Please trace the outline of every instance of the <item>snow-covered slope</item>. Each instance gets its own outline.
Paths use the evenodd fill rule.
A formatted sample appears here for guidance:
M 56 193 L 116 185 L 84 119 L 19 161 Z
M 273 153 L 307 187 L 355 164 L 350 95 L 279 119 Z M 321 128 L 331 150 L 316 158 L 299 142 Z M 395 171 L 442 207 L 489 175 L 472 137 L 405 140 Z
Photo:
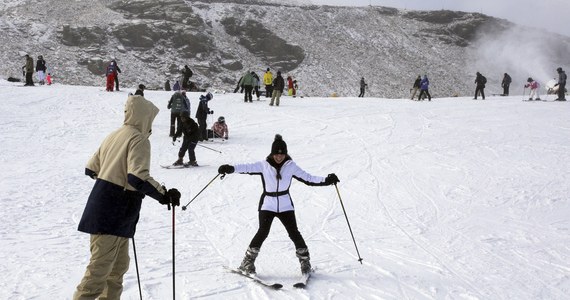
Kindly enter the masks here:
M 364 264 L 360 265 L 335 188 L 331 187 L 309 187 L 295 181 L 291 187 L 299 227 L 307 242 L 317 271 L 306 291 L 290 287 L 300 272 L 293 247 L 281 224 L 276 221 L 256 263 L 260 277 L 285 284 L 284 291 L 269 290 L 224 270 L 223 266 L 238 266 L 257 226 L 257 207 L 262 185 L 258 177 L 234 174 L 216 180 L 184 211 L 176 208 L 176 299 L 567 299 L 569 294 L 570 195 L 567 182 L 570 145 L 568 103 L 550 102 L 522 102 L 520 96 L 488 98 L 484 101 L 473 101 L 469 98 L 444 98 L 426 102 L 373 98 L 284 98 L 280 107 L 269 107 L 267 101 L 244 103 L 240 94 L 216 94 L 210 104 L 215 118 L 224 115 L 230 127 L 230 140 L 202 144 L 222 153 L 197 146 L 199 168 L 166 171 L 158 166 L 175 161 L 178 149 L 168 136 L 170 114 L 166 108 L 170 93 L 148 90 L 145 96 L 162 109 L 153 126 L 151 175 L 168 187 L 180 188 L 184 205 L 216 176 L 219 164 L 264 160 L 276 132 L 283 135 L 291 156 L 307 171 L 318 176 L 335 172 L 341 180 L 338 186 Z M 60 85 L 24 88 L 0 80 L 1 108 L 0 144 L 2 149 L 0 183 L 1 196 L 0 299 L 70 299 L 89 259 L 88 236 L 75 230 L 94 181 L 82 174 L 86 162 L 106 135 L 121 125 L 127 92 L 107 93 L 102 88 Z M 170 299 L 172 294 L 172 214 L 154 200 L 145 198 L 135 239 L 144 299 Z M 122 299 L 139 299 L 135 266 L 132 258 Z M 194 112 L 199 94 L 189 94 Z

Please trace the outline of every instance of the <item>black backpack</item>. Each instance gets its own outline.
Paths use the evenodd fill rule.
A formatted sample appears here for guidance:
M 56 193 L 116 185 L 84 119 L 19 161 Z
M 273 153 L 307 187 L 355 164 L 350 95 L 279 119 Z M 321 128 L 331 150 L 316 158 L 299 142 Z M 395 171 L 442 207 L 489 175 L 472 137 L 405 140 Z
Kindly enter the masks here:
M 482 84 L 486 84 L 487 82 L 487 80 L 485 76 L 481 75 L 482 78 L 481 79 Z

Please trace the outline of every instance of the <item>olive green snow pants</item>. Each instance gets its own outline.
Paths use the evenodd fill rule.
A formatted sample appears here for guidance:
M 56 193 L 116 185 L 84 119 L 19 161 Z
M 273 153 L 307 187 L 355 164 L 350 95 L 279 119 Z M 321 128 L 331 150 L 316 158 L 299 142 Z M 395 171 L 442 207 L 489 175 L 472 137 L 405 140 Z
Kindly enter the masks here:
M 122 290 L 123 275 L 127 272 L 129 265 L 129 239 L 112 235 L 100 235 L 92 234 L 90 238 L 90 247 L 91 257 L 84 276 L 77 288 L 76 292 L 74 293 L 73 300 L 90 300 L 94 299 L 107 300 L 119 300 L 121 296 Z

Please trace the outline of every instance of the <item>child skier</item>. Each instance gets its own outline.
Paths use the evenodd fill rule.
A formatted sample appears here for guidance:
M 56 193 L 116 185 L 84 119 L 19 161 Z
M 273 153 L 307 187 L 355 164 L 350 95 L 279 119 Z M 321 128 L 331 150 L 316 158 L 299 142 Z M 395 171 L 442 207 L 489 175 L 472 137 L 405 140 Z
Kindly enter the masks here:
M 212 127 L 213 137 L 216 138 L 229 139 L 228 133 L 228 127 L 223 116 L 218 117 L 218 121 L 214 123 Z
M 297 226 L 293 203 L 289 194 L 289 188 L 293 178 L 312 186 L 322 186 L 335 184 L 340 181 L 334 173 L 329 174 L 326 178 L 310 175 L 299 167 L 287 153 L 287 146 L 281 135 L 277 134 L 271 148 L 271 152 L 264 161 L 259 161 L 254 163 L 231 165 L 221 165 L 217 171 L 221 174 L 230 174 L 234 172 L 245 174 L 252 174 L 261 175 L 264 189 L 259 206 L 259 229 L 251 241 L 240 266 L 239 270 L 247 274 L 256 274 L 254 263 L 262 245 L 269 233 L 274 218 L 278 218 L 284 226 L 296 249 L 296 253 L 301 265 L 301 273 L 306 274 L 312 272 L 308 248 Z
M 540 101 L 539 90 L 540 84 L 536 81 L 529 77 L 527 80 L 527 84 L 525 84 L 524 88 L 530 88 L 529 101 L 532 101 L 534 96 L 536 96 L 535 100 L 538 101 Z
M 195 153 L 195 149 L 197 144 L 200 137 L 199 128 L 197 123 L 191 118 L 188 111 L 184 111 L 181 115 L 181 125 L 173 138 L 173 143 L 179 137 L 183 134 L 183 139 L 182 144 L 178 153 L 178 159 L 172 164 L 175 166 L 179 166 L 183 165 L 187 167 L 190 166 L 198 166 L 196 159 Z M 185 154 L 187 150 L 189 156 L 189 160 L 187 163 L 183 163 L 183 159 Z

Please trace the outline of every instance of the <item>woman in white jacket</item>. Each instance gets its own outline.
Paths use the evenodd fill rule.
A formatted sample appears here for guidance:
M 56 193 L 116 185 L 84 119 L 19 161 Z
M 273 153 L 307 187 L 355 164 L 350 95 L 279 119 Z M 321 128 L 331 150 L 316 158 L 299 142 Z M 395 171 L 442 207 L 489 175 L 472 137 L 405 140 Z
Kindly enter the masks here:
M 245 174 L 252 174 L 261 175 L 264 190 L 261 196 L 259 206 L 259 229 L 251 241 L 239 269 L 243 272 L 249 274 L 255 274 L 255 260 L 265 239 L 268 235 L 274 218 L 278 218 L 284 226 L 296 249 L 296 255 L 299 259 L 301 266 L 301 272 L 304 274 L 312 271 L 309 252 L 306 244 L 298 229 L 292 200 L 288 190 L 293 178 L 308 185 L 317 186 L 333 185 L 339 182 L 338 178 L 333 172 L 326 177 L 314 176 L 301 169 L 287 153 L 287 146 L 281 135 L 277 134 L 271 148 L 271 154 L 263 161 L 248 164 L 224 165 L 220 166 L 218 170 L 220 174 L 230 174 L 234 172 Z

